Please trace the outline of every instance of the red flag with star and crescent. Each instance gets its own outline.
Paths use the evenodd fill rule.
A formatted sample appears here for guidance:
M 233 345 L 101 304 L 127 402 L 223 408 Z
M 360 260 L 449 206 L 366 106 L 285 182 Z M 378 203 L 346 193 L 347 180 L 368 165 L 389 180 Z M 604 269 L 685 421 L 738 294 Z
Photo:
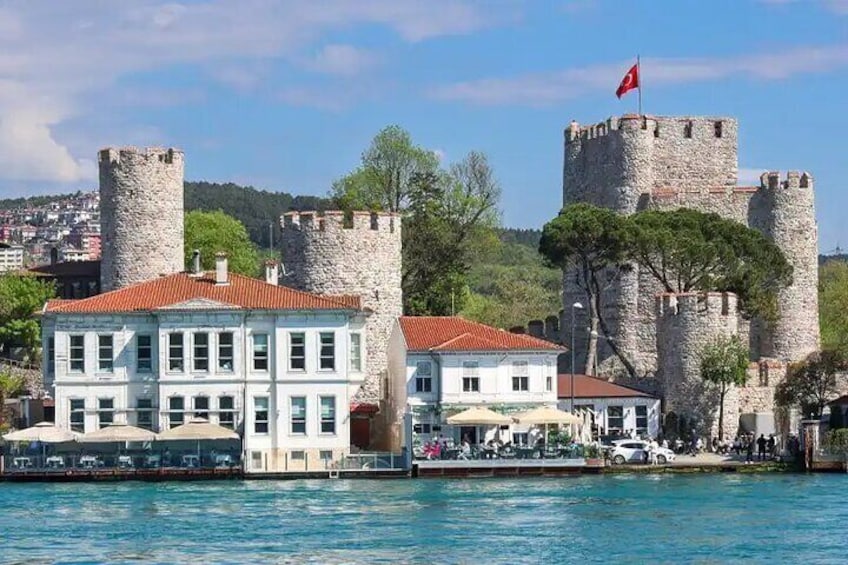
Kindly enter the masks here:
M 631 67 L 622 80 L 616 92 L 616 95 L 619 99 L 630 90 L 635 89 L 639 87 L 639 74 L 638 63 Z

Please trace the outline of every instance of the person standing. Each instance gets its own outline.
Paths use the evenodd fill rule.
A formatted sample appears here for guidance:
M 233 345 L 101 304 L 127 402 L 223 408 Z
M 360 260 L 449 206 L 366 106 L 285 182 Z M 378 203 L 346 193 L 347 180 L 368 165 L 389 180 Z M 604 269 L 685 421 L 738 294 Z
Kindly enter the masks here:
M 769 458 L 772 459 L 775 457 L 776 444 L 776 440 L 774 434 L 770 434 L 769 439 L 768 437 L 767 447 Z
M 754 437 L 752 436 L 746 440 L 746 464 L 753 462 L 754 441 Z
M 758 454 L 758 460 L 763 462 L 766 458 L 766 451 L 767 441 L 762 433 L 757 440 Z

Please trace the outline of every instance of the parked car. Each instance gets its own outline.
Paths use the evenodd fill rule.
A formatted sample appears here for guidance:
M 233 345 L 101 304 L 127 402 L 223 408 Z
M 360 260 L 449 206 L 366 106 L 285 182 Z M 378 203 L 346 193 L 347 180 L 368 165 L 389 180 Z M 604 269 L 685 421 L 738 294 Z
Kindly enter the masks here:
M 613 447 L 609 455 L 610 460 L 615 464 L 634 463 L 646 462 L 648 460 L 647 455 L 649 448 L 649 442 L 642 440 L 618 440 L 613 442 Z M 657 447 L 654 452 L 656 457 L 657 463 L 664 464 L 674 460 L 676 456 L 672 450 L 667 448 Z

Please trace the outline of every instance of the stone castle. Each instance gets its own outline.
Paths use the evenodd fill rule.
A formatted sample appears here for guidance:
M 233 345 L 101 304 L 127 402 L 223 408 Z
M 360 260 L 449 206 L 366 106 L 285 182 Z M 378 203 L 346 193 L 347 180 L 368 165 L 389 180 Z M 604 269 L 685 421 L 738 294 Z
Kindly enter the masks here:
M 696 405 L 704 399 L 695 358 L 703 344 L 718 335 L 737 334 L 749 343 L 752 363 L 749 385 L 732 393 L 725 419 L 725 433 L 735 433 L 740 414 L 772 412 L 773 388 L 788 362 L 799 360 L 819 348 L 817 287 L 818 277 L 817 227 L 814 210 L 813 178 L 807 173 L 789 172 L 784 179 L 774 172 L 762 175 L 759 186 L 737 186 L 737 121 L 722 117 L 663 117 L 626 115 L 586 127 L 573 122 L 565 130 L 563 188 L 563 204 L 586 202 L 628 215 L 645 209 L 668 210 L 684 207 L 721 215 L 763 232 L 781 248 L 793 268 L 793 284 L 779 293 L 779 320 L 770 326 L 761 321 L 743 319 L 737 312 L 735 296 L 712 294 L 661 294 L 663 289 L 649 273 L 639 271 L 638 265 L 618 277 L 602 296 L 603 310 L 613 339 L 638 370 L 640 387 L 652 388 L 664 396 L 666 412 L 676 411 L 702 417 L 706 432 L 718 425 L 706 407 Z M 559 334 L 563 343 L 571 344 L 571 304 L 585 299 L 566 272 L 564 280 L 564 315 Z M 602 371 L 626 381 L 606 341 L 597 340 Z M 585 357 L 587 319 L 584 311 L 575 310 L 575 347 L 577 360 Z

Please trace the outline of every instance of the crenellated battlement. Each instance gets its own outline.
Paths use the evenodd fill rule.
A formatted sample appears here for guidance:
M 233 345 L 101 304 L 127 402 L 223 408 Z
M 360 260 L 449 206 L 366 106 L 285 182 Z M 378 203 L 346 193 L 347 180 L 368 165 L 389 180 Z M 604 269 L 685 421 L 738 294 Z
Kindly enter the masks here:
M 361 232 L 362 231 L 383 231 L 394 233 L 400 222 L 400 215 L 396 213 L 359 211 L 347 212 L 336 210 L 320 211 L 286 212 L 281 219 L 281 226 L 283 230 L 315 231 L 339 231 L 344 230 Z
M 141 148 L 133 146 L 125 146 L 117 148 L 109 147 L 100 150 L 98 154 L 98 159 L 101 164 L 109 163 L 114 164 L 128 164 L 133 165 L 142 163 L 146 164 L 152 161 L 166 164 L 183 163 L 184 159 L 184 154 L 182 150 L 174 148 L 166 148 L 157 146 Z
M 778 171 L 772 171 L 763 173 L 760 178 L 760 188 L 765 190 L 788 189 L 813 189 L 813 176 L 806 172 L 792 171 L 788 171 L 783 179 Z
M 713 316 L 734 317 L 738 316 L 738 298 L 736 294 L 727 292 L 687 292 L 683 293 L 663 293 L 656 296 L 656 315 L 658 319 L 685 315 L 693 313 L 699 316 Z
M 737 123 L 735 119 L 724 117 L 701 117 L 688 116 L 678 117 L 626 114 L 619 117 L 611 117 L 602 122 L 584 126 L 575 121 L 571 122 L 564 132 L 565 143 L 584 142 L 607 137 L 611 133 L 623 130 L 645 130 L 651 133 L 653 138 L 660 139 L 679 140 L 727 139 L 735 145 L 737 133 Z

